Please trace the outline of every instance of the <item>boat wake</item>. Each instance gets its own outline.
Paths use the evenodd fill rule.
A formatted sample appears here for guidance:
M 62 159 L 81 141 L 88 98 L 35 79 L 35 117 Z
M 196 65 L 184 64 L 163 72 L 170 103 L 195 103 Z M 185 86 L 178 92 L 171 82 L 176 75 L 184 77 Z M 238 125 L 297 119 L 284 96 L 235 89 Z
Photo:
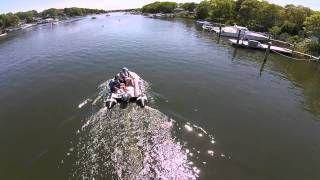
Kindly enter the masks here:
M 74 169 L 73 178 L 97 178 L 99 179 L 107 177 L 114 179 L 197 179 L 198 175 L 195 167 L 191 167 L 188 161 L 186 152 L 182 149 L 182 145 L 176 142 L 171 133 L 173 125 L 173 121 L 157 110 L 149 107 L 141 108 L 134 105 L 130 105 L 125 109 L 120 109 L 118 106 L 111 110 L 103 108 L 91 117 L 88 120 L 83 126 L 81 130 L 81 137 L 76 147 L 77 151 L 77 159 Z
M 156 109 L 147 106 L 143 109 L 135 104 L 130 104 L 124 109 L 117 105 L 110 110 L 103 106 L 103 101 L 109 92 L 108 85 L 109 80 L 98 86 L 98 93 L 80 103 L 78 108 L 91 105 L 98 107 L 91 117 L 86 120 L 81 129 L 77 131 L 78 140 L 75 147 L 71 147 L 72 151 L 68 152 L 67 156 L 74 155 L 73 168 L 71 175 L 71 179 L 108 179 L 138 180 L 145 179 L 196 179 L 200 178 L 200 169 L 206 169 L 213 160 L 226 159 L 230 159 L 230 157 L 216 150 L 214 146 L 215 142 L 214 137 L 201 127 L 188 122 L 178 122 L 170 118 Z M 154 99 L 147 90 L 147 96 L 151 101 L 151 105 Z M 146 83 L 146 89 L 150 89 L 150 84 Z M 201 173 L 201 177 L 205 176 Z

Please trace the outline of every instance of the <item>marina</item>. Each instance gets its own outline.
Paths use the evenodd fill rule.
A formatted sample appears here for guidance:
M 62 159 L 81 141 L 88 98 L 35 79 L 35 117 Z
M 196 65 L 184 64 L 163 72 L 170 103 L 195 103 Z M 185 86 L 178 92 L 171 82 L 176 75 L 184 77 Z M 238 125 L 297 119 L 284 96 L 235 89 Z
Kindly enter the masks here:
M 231 37 L 231 39 L 228 39 L 231 45 L 239 47 L 265 51 L 277 53 L 284 55 L 291 59 L 300 60 L 319 61 L 320 57 L 316 57 L 308 54 L 297 51 L 295 51 L 290 43 L 284 42 L 279 40 L 271 39 L 271 35 L 268 35 L 264 33 L 249 31 L 248 28 L 236 25 L 232 26 L 227 26 L 222 24 L 204 21 L 197 20 L 196 24 L 200 25 L 204 31 L 208 32 L 212 32 L 216 33 L 220 38 L 220 36 L 227 37 Z M 265 43 L 276 42 L 276 44 L 285 44 L 291 46 L 291 49 L 284 47 L 273 45 L 269 45 Z M 296 56 L 300 58 L 291 57 Z

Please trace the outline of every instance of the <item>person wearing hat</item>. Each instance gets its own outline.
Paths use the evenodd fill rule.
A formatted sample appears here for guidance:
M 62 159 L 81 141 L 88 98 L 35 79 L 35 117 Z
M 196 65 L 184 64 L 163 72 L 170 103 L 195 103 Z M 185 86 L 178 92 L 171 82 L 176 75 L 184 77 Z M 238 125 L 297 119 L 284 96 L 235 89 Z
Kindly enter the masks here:
M 124 84 L 128 86 L 133 86 L 134 84 L 133 79 L 130 75 L 130 73 L 128 69 L 129 68 L 124 67 L 124 69 L 123 67 L 119 74 L 120 78 L 120 82 L 126 83 Z

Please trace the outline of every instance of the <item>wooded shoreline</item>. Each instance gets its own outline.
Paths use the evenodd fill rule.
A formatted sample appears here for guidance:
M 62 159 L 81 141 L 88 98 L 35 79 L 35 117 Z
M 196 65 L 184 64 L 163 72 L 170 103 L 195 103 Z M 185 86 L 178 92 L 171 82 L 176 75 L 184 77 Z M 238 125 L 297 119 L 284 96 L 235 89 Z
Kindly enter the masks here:
M 178 17 L 185 17 L 195 19 L 200 19 L 212 22 L 229 25 L 233 25 L 235 24 L 246 27 L 251 30 L 271 34 L 274 39 L 282 40 L 295 45 L 296 49 L 302 52 L 312 54 L 316 56 L 320 56 L 320 12 L 303 6 L 296 6 L 291 4 L 284 6 L 280 6 L 266 1 L 252 0 L 204 0 L 198 4 L 194 3 L 183 3 L 179 4 L 174 2 L 156 2 L 146 5 L 141 8 L 141 13 L 170 13 L 176 13 Z

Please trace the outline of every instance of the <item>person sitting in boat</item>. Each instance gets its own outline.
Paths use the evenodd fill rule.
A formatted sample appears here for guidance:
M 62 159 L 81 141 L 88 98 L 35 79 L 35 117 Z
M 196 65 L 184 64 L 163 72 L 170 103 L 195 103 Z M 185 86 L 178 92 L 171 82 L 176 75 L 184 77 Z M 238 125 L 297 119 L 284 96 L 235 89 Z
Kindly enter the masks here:
M 117 74 L 114 78 L 115 79 L 112 79 L 109 83 L 109 85 L 111 92 L 116 92 L 120 89 L 121 83 L 120 82 L 120 78 Z
M 124 69 L 123 67 L 119 74 L 121 79 L 120 82 L 126 83 L 124 84 L 127 86 L 133 86 L 134 84 L 133 79 L 130 75 L 130 73 L 128 69 L 129 68 L 124 67 Z

